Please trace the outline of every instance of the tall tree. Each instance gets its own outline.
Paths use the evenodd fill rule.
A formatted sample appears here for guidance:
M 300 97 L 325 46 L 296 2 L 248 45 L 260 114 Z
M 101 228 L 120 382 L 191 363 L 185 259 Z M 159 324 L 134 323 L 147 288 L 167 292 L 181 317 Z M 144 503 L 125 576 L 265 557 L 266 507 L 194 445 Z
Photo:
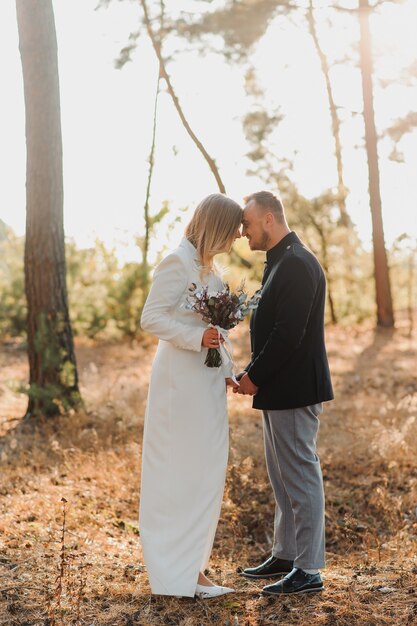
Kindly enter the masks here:
M 63 192 L 62 147 L 57 44 L 52 0 L 16 0 L 19 43 L 23 74 L 26 124 L 27 168 L 26 201 L 27 206 L 25 252 L 25 287 L 28 309 L 27 329 L 30 372 L 29 381 L 29 400 L 27 415 L 41 414 L 50 416 L 78 405 L 80 398 L 72 332 L 68 311 L 63 213 Z
M 373 66 L 369 15 L 372 8 L 369 4 L 369 0 L 359 0 L 360 48 L 360 64 L 364 109 L 365 138 L 368 166 L 370 205 L 372 220 L 374 267 L 377 313 L 377 326 L 394 327 L 394 318 L 387 255 L 385 246 L 381 204 L 380 183 L 377 142 L 377 134 L 375 122 L 373 88 Z
M 158 102 L 160 93 L 161 73 L 161 64 L 159 61 L 158 72 L 155 94 L 153 115 L 152 136 L 151 146 L 149 158 L 149 168 L 144 207 L 144 212 L 145 232 L 143 246 L 142 273 L 143 275 L 143 303 L 146 299 L 149 291 L 149 265 L 148 258 L 151 226 L 151 222 L 149 210 L 152 180 L 155 160 L 156 136 L 157 124 Z M 159 49 L 162 49 L 162 43 L 164 24 L 164 14 L 165 8 L 164 1 L 160 0 L 160 17 L 159 40 Z
M 306 15 L 309 31 L 313 41 L 320 63 L 323 76 L 325 80 L 326 90 L 331 118 L 332 126 L 332 131 L 335 147 L 335 153 L 337 169 L 338 187 L 338 205 L 340 213 L 340 221 L 345 226 L 350 226 L 351 222 L 346 207 L 346 200 L 347 190 L 344 183 L 342 153 L 342 147 L 340 127 L 340 122 L 333 92 L 333 88 L 330 76 L 330 72 L 329 63 L 325 53 L 322 48 L 317 32 L 316 23 L 314 12 L 313 0 L 310 0 Z

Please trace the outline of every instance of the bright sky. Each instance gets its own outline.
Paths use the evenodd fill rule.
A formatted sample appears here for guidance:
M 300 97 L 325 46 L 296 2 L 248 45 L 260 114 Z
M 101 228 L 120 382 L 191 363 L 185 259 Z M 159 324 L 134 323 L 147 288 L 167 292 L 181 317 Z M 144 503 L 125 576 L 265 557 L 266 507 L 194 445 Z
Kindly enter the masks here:
M 65 212 L 66 234 L 86 246 L 97 236 L 107 242 L 133 242 L 133 235 L 143 233 L 142 213 L 148 165 L 157 64 L 146 36 L 141 37 L 133 62 L 116 71 L 113 61 L 127 42 L 129 33 L 136 29 L 140 15 L 139 2 L 114 2 L 109 8 L 96 11 L 97 0 L 54 0 L 58 41 L 64 154 Z M 279 19 L 268 29 L 253 59 L 265 94 L 265 106 L 280 107 L 285 118 L 274 138 L 277 155 L 295 157 L 294 176 L 302 193 L 308 196 L 317 194 L 336 183 L 335 165 L 326 95 L 317 58 L 308 33 L 288 19 Z M 245 194 L 264 187 L 263 183 L 245 173 L 251 165 L 244 155 L 249 150 L 242 131 L 242 119 L 251 104 L 244 92 L 244 67 L 227 64 L 220 55 L 179 52 L 169 67 L 173 82 L 192 127 L 215 158 L 229 194 L 240 202 Z M 23 95 L 14 0 L 2 0 L 0 7 L 0 73 L 2 77 L 0 167 L 3 174 L 0 192 L 0 217 L 23 235 L 25 218 L 25 152 Z M 183 207 L 193 207 L 205 195 L 218 190 L 209 169 L 181 126 L 168 95 L 164 91 L 160 99 L 155 176 L 152 191 L 152 209 L 155 213 L 166 199 L 175 215 Z M 331 72 L 343 125 L 345 177 L 350 191 L 348 207 L 366 246 L 371 239 L 371 223 L 367 190 L 367 171 L 364 151 L 357 148 L 363 144 L 363 129 L 361 115 L 350 116 L 349 111 L 361 112 L 360 74 L 351 67 L 341 63 Z M 400 146 L 406 162 L 399 164 L 388 160 L 393 145 L 385 138 L 379 145 L 385 231 L 388 246 L 402 232 L 416 233 L 417 186 L 416 181 L 417 131 L 405 137 Z M 372 23 L 378 67 L 384 78 L 396 79 L 402 69 L 416 60 L 417 1 L 404 0 L 402 7 L 388 6 Z M 394 87 L 384 88 L 376 84 L 376 111 L 379 130 L 416 107 L 417 88 Z M 319 29 L 329 55 L 340 58 L 355 39 L 355 23 L 340 16 L 338 26 L 329 29 L 324 21 Z M 198 3 L 184 0 L 182 9 Z M 172 240 L 181 236 L 178 230 Z

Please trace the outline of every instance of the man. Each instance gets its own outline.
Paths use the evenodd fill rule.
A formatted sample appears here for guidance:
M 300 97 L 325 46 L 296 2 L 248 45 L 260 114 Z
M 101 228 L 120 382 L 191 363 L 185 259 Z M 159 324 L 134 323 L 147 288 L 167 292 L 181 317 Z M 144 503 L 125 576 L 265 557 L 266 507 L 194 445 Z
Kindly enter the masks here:
M 274 595 L 322 591 L 323 584 L 319 570 L 325 565 L 324 503 L 323 482 L 319 460 L 316 454 L 316 442 L 323 401 L 331 400 L 333 395 L 324 339 L 325 277 L 319 262 L 288 227 L 281 201 L 270 192 L 263 191 L 250 195 L 245 201 L 242 235 L 247 237 L 251 249 L 267 251 L 260 304 L 251 317 L 251 360 L 240 377 L 240 386 L 233 391 L 253 396 L 253 407 L 263 411 L 265 451 L 267 467 L 276 502 L 274 540 L 271 557 L 259 566 L 245 569 L 240 574 L 253 579 L 279 579 L 275 583 L 267 585 L 261 592 L 267 595 Z

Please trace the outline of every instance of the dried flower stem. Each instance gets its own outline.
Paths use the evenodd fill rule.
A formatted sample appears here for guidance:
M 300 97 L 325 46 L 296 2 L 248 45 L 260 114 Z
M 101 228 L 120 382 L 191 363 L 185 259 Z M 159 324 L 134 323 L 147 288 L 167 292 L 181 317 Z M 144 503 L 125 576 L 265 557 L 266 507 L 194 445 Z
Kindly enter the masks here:
M 56 580 L 57 585 L 56 586 L 55 593 L 56 605 L 59 610 L 61 609 L 61 600 L 66 567 L 66 548 L 65 544 L 66 522 L 66 505 L 67 501 L 63 496 L 60 501 L 63 503 L 62 510 L 63 519 L 62 523 L 60 544 L 61 542 L 60 555 L 59 573 Z

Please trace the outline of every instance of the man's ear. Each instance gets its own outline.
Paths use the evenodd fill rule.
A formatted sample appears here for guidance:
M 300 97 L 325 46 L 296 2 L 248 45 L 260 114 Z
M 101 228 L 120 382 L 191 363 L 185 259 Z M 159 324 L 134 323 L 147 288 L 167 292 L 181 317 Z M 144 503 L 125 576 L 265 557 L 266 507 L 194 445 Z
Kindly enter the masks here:
M 273 216 L 272 212 L 267 212 L 265 215 L 265 225 L 268 227 L 274 226 L 273 225 L 275 221 L 274 214 Z

